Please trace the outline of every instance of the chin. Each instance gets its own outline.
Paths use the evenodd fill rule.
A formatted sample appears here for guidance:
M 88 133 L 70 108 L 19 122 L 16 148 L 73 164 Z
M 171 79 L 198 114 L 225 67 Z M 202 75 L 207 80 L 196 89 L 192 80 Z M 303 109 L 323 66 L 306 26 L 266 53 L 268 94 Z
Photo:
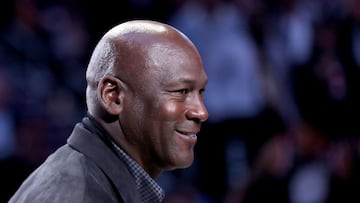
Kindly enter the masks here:
M 184 165 L 181 167 L 178 168 L 187 168 L 191 166 L 193 162 L 190 163 L 185 165 Z
M 170 170 L 181 169 L 187 168 L 191 166 L 193 162 L 193 158 L 187 158 L 189 159 L 179 160 L 178 160 L 174 162 L 170 165 L 168 167 L 167 166 L 165 170 L 172 171 Z
M 191 157 L 189 157 L 185 159 L 182 160 L 181 163 L 179 163 L 177 168 L 187 168 L 191 166 L 193 164 L 194 158 L 192 155 Z

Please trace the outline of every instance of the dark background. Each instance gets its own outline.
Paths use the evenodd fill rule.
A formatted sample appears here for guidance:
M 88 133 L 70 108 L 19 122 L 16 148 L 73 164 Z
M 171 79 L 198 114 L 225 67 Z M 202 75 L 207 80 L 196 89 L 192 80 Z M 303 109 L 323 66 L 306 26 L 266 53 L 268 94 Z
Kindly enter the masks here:
M 49 154 L 65 143 L 74 125 L 86 114 L 85 101 L 85 72 L 90 55 L 97 42 L 106 31 L 115 25 L 130 19 L 149 19 L 169 23 L 185 33 L 199 49 L 210 81 L 204 97 L 210 116 L 199 135 L 195 162 L 190 168 L 163 173 L 158 180 L 167 192 L 165 203 L 184 202 L 194 203 L 205 202 L 280 202 L 303 203 L 359 202 L 359 179 L 360 127 L 359 123 L 360 107 L 360 2 L 356 0 L 193 0 L 52 0 L 1 0 L 0 6 L 0 202 L 6 202 L 29 174 L 46 159 Z

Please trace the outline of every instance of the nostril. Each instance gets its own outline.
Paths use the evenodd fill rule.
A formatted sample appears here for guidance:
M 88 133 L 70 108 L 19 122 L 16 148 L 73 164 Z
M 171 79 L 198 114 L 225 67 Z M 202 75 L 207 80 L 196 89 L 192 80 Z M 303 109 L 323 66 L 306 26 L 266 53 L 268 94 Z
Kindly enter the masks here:
M 198 124 L 199 123 L 201 123 L 201 120 L 198 118 L 194 118 L 193 121 Z

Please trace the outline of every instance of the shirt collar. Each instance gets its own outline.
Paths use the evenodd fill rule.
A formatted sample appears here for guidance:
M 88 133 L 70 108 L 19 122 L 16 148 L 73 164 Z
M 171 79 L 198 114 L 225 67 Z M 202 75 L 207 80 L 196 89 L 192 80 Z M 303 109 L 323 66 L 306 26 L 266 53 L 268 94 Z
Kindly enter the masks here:
M 118 152 L 119 156 L 124 162 L 128 169 L 131 175 L 134 177 L 136 186 L 140 194 L 142 201 L 145 202 L 149 203 L 162 202 L 165 196 L 164 190 L 155 182 L 143 168 L 124 151 L 116 144 L 113 141 L 113 145 L 117 152 Z

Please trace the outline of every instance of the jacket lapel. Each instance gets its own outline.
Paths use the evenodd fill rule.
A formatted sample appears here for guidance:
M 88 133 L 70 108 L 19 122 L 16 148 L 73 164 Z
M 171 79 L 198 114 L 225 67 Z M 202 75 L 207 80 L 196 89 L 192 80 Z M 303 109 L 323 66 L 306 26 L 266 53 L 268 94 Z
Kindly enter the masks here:
M 140 200 L 138 191 L 136 189 L 134 180 L 124 164 L 117 156 L 110 146 L 107 146 L 101 138 L 96 134 L 83 127 L 83 123 L 79 123 L 75 126 L 74 130 L 68 140 L 68 144 L 94 161 L 97 165 L 110 179 L 125 202 L 141 202 Z

